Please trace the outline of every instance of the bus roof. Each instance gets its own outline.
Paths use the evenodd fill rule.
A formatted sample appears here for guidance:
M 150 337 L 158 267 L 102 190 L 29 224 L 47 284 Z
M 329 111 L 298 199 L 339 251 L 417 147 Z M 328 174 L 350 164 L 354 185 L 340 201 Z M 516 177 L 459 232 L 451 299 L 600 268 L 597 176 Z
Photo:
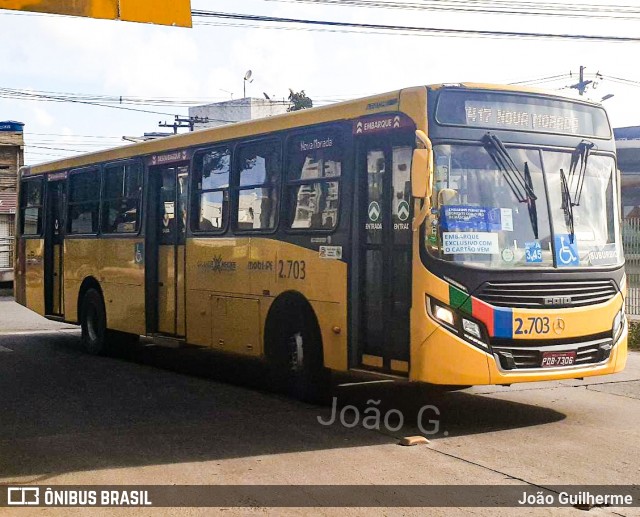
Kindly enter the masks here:
M 281 130 L 291 129 L 334 121 L 347 120 L 390 111 L 391 106 L 397 106 L 394 110 L 403 109 L 403 99 L 418 96 L 425 96 L 427 90 L 437 90 L 449 87 L 502 91 L 510 91 L 557 97 L 579 102 L 585 102 L 564 95 L 533 88 L 510 85 L 503 85 L 476 83 L 443 83 L 434 85 L 413 87 L 362 98 L 260 119 L 250 120 L 139 143 L 135 143 L 95 152 L 21 168 L 21 175 L 26 176 L 85 167 L 93 164 L 161 153 L 193 147 L 208 145 L 212 142 L 222 142 L 252 135 L 259 135 Z M 423 123 L 426 124 L 426 112 Z

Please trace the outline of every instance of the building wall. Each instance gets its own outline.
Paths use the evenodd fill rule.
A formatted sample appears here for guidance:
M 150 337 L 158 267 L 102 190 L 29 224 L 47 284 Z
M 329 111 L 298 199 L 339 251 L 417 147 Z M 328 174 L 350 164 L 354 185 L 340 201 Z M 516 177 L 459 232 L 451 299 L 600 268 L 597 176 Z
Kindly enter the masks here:
M 245 98 L 189 108 L 189 117 L 197 117 L 201 119 L 209 118 L 209 122 L 199 122 L 195 124 L 195 130 L 211 127 L 217 127 L 230 123 L 262 118 L 285 113 L 287 108 L 287 103 L 283 101 L 274 101 L 265 99 L 253 98 Z
M 0 122 L 0 281 L 13 281 L 13 240 L 15 225 L 15 216 L 17 204 L 17 192 L 18 170 L 24 163 L 24 141 L 21 123 L 11 122 Z
M 15 224 L 15 215 L 5 214 L 0 214 L 0 270 L 13 269 L 13 240 Z M 2 281 L 2 276 L 0 273 L 0 281 Z

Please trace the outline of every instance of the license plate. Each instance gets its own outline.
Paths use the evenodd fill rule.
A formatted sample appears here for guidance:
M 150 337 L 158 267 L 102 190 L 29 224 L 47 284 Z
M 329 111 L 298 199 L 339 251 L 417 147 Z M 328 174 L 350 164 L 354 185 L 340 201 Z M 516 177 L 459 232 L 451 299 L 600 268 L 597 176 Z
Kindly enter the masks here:
M 542 357 L 541 363 L 541 367 L 555 367 L 570 366 L 575 364 L 576 355 L 576 351 L 570 351 L 566 352 L 543 352 Z

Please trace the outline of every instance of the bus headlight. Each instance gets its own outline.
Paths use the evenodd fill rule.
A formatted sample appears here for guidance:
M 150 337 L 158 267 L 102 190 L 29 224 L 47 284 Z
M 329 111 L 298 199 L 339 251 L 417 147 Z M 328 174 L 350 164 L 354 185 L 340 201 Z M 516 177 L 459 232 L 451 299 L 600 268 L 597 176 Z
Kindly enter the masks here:
M 624 327 L 625 312 L 624 305 L 623 305 L 620 311 L 616 315 L 613 321 L 612 330 L 612 336 L 614 343 L 618 339 Z
M 441 322 L 453 327 L 455 325 L 455 321 L 454 314 L 451 310 L 437 304 L 434 309 L 433 313 L 436 319 L 437 319 Z
M 480 328 L 478 324 L 463 317 L 462 322 L 463 330 L 479 339 L 483 338 L 482 337 Z
M 469 343 L 488 352 L 489 346 L 488 334 L 484 326 L 481 322 L 476 320 L 469 315 L 461 313 L 454 308 L 446 305 L 432 298 L 427 297 L 427 303 L 428 311 L 431 317 L 450 331 L 456 334 Z

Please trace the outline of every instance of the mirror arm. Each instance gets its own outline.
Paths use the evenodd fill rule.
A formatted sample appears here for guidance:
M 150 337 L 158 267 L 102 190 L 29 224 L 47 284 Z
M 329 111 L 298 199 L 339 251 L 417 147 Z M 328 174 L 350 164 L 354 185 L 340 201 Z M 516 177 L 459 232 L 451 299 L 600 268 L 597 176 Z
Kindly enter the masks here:
M 412 226 L 412 231 L 414 232 L 418 231 L 421 226 L 429 214 L 431 209 L 431 204 L 430 206 L 429 198 L 425 198 L 422 203 L 419 211 L 414 218 Z
M 430 199 L 432 195 L 433 179 L 433 147 L 431 141 L 425 132 L 421 130 L 416 130 L 415 133 L 417 140 L 427 152 L 427 174 L 426 197 Z
M 432 195 L 433 161 L 433 147 L 431 142 L 426 133 L 421 130 L 416 130 L 415 134 L 417 141 L 427 152 L 427 167 L 426 182 L 425 197 L 420 199 L 421 205 L 414 218 L 412 226 L 413 232 L 418 231 L 421 225 L 423 224 L 430 212 L 431 206 L 430 200 Z

